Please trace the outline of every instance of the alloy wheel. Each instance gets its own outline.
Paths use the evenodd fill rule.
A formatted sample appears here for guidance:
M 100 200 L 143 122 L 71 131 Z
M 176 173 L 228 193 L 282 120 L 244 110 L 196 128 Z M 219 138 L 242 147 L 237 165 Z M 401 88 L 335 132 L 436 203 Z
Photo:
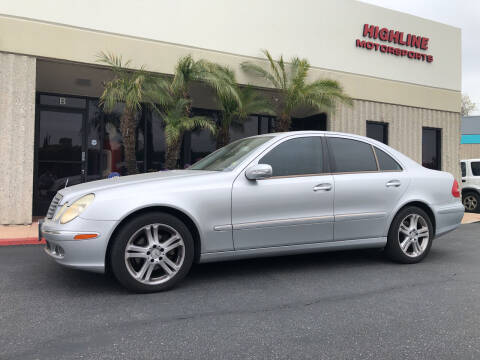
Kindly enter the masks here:
M 428 226 L 426 221 L 420 214 L 410 214 L 401 221 L 398 233 L 398 238 L 401 249 L 405 255 L 414 258 L 423 254 L 427 247 L 430 239 Z
M 155 285 L 163 283 L 169 280 L 176 275 L 182 266 L 185 256 L 185 243 L 180 233 L 170 226 L 163 224 L 156 223 L 156 224 L 145 225 L 133 234 L 128 241 L 125 248 L 125 263 L 128 271 L 133 278 L 142 283 L 149 285 Z
M 477 210 L 476 209 L 478 205 L 478 202 L 475 196 L 471 195 L 467 195 L 463 200 L 463 204 L 466 210 L 471 211 Z

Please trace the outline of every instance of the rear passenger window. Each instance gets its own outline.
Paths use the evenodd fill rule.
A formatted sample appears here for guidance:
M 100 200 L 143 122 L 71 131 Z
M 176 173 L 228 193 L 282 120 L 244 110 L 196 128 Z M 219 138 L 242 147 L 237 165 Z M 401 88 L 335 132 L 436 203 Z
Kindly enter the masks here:
M 329 137 L 327 139 L 328 143 L 328 147 L 332 164 L 333 172 L 339 173 L 340 172 L 354 172 L 377 171 L 377 165 L 373 151 L 372 146 L 369 144 L 355 140 L 343 138 Z
M 377 156 L 378 161 L 380 170 L 383 171 L 395 171 L 402 170 L 402 169 L 398 163 L 390 156 L 382 150 L 379 150 L 381 149 L 375 147 L 375 151 Z
M 471 162 L 471 168 L 473 176 L 480 176 L 480 162 Z
M 272 166 L 273 176 L 292 176 L 299 175 L 318 174 L 323 172 L 323 162 L 322 141 L 321 137 L 302 137 L 288 140 L 278 145 L 274 148 L 262 158 L 260 159 L 259 164 L 268 164 Z

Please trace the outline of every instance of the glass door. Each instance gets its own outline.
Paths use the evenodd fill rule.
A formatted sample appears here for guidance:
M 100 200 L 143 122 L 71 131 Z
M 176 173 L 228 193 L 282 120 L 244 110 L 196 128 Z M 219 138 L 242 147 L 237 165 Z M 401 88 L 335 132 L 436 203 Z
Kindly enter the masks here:
M 34 181 L 34 215 L 43 216 L 47 211 L 52 198 L 59 189 L 84 182 L 85 176 L 85 112 L 78 109 L 60 109 L 52 107 L 37 107 L 37 145 L 36 177 Z

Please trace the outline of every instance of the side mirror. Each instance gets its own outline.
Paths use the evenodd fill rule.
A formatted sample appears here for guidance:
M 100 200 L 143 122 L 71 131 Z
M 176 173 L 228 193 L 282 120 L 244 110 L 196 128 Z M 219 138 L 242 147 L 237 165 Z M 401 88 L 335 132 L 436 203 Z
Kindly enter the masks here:
M 247 169 L 245 173 L 246 178 L 250 180 L 259 180 L 271 177 L 273 173 L 273 171 L 271 165 L 265 164 L 257 164 Z

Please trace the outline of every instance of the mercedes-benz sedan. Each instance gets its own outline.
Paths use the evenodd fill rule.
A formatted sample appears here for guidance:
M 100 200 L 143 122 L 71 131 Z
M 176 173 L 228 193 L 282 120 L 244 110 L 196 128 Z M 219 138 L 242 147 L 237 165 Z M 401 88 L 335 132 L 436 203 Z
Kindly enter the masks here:
M 238 140 L 216 151 L 187 169 L 120 177 L 77 185 L 59 191 L 53 200 L 41 230 L 41 236 L 46 239 L 46 253 L 65 266 L 99 272 L 111 271 L 119 281 L 130 290 L 144 292 L 164 290 L 174 285 L 187 274 L 193 262 L 204 262 L 343 249 L 383 248 L 389 258 L 402 263 L 416 263 L 427 256 L 434 238 L 458 228 L 464 212 L 457 181 L 451 174 L 427 169 L 395 150 L 372 139 L 348 134 L 310 131 L 263 135 Z

